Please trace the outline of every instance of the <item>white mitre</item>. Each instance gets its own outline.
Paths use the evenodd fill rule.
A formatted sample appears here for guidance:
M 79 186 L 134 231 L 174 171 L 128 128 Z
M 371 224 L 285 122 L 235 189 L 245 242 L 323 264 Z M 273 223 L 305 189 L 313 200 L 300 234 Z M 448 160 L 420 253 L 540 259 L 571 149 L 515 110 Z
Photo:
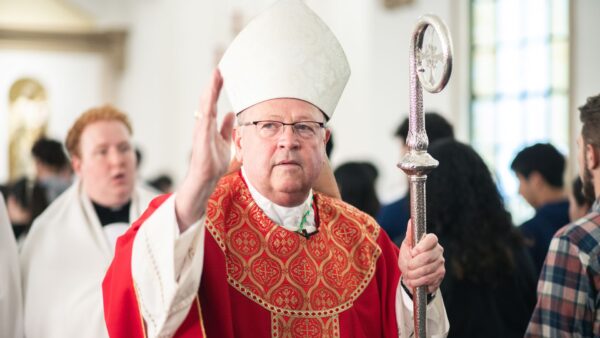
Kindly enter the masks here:
M 239 34 L 226 51 L 219 65 L 224 81 L 224 85 L 234 111 L 236 114 L 251 106 L 264 101 L 277 98 L 294 98 L 306 101 L 320 109 L 330 120 L 350 75 L 350 68 L 343 49 L 332 32 L 318 16 L 300 0 L 280 0 L 267 10 L 252 20 Z

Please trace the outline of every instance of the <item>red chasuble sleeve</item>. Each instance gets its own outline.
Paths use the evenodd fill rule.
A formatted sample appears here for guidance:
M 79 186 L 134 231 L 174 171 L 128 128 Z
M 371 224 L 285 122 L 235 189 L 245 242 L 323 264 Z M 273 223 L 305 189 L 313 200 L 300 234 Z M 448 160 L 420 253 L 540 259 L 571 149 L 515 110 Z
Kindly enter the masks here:
M 146 336 L 144 325 L 132 277 L 131 266 L 132 249 L 135 236 L 142 225 L 170 195 L 163 195 L 154 199 L 143 214 L 117 242 L 114 258 L 106 274 L 102 285 L 103 289 L 104 313 L 108 331 L 111 338 L 142 338 Z M 204 337 L 198 306 L 192 306 L 188 315 L 177 331 L 174 337 Z
M 399 255 L 399 249 L 390 239 L 385 231 L 381 229 L 377 242 L 382 250 L 382 254 L 379 259 L 377 264 L 376 277 L 380 294 L 382 301 L 381 306 L 383 331 L 387 333 L 390 337 L 396 337 L 399 335 L 397 322 L 396 303 L 396 299 L 401 273 L 398 263 Z

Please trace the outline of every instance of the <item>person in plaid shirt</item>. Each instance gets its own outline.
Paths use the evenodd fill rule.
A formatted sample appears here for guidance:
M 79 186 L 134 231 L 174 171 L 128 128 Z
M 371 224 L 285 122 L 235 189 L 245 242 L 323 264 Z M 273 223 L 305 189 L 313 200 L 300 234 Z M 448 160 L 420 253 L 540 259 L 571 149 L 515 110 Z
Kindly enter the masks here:
M 597 197 L 590 213 L 578 220 L 561 228 L 554 236 L 551 242 L 538 284 L 538 300 L 527 330 L 525 337 L 600 337 L 600 202 L 595 191 L 600 191 L 600 95 L 588 98 L 586 105 L 579 107 L 582 130 L 578 138 L 578 152 L 579 174 L 584 184 L 584 193 Z

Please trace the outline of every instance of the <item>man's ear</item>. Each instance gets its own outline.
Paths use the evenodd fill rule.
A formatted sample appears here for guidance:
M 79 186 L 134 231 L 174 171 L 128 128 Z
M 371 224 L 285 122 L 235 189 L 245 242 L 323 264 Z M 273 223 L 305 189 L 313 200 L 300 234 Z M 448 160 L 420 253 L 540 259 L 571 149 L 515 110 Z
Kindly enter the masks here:
M 329 140 L 331 136 L 331 130 L 327 128 L 325 128 L 325 133 L 326 131 L 325 137 L 324 144 L 328 144 L 327 143 Z
M 585 147 L 585 154 L 587 165 L 588 170 L 594 170 L 598 168 L 599 164 L 599 160 L 600 160 L 598 152 L 594 146 L 590 144 L 586 144 Z
M 235 157 L 238 162 L 242 163 L 243 161 L 241 149 L 242 148 L 241 141 L 242 137 L 241 135 L 241 131 L 238 127 L 234 127 L 232 134 L 233 141 L 235 148 Z
M 80 176 L 81 168 L 81 162 L 82 162 L 78 155 L 72 155 L 71 158 L 71 165 L 75 173 Z
M 538 188 L 543 184 L 546 183 L 544 177 L 537 171 L 532 171 L 529 175 L 527 179 L 526 179 L 533 187 Z

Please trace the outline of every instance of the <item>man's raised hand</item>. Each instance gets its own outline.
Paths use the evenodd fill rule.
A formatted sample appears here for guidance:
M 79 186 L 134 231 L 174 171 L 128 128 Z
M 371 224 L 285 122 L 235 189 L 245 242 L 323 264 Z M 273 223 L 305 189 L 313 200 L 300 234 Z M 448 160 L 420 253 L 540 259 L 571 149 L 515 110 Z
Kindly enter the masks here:
M 178 222 L 181 232 L 202 217 L 208 199 L 221 176 L 225 174 L 229 165 L 234 115 L 230 112 L 224 117 L 220 131 L 217 127 L 217 103 L 223 82 L 221 75 L 218 69 L 213 72 L 210 84 L 202 96 L 199 109 L 196 113 L 196 121 L 194 129 L 192 152 L 187 175 L 176 194 L 175 207 Z

